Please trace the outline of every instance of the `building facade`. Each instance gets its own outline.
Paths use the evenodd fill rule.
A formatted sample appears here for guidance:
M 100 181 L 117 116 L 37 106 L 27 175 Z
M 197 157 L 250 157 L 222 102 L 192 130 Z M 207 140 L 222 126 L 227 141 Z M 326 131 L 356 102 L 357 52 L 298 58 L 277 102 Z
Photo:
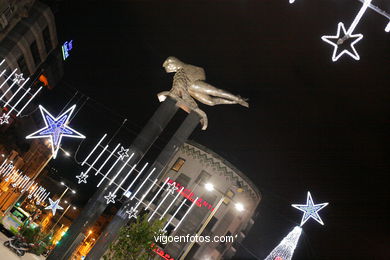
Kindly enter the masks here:
M 0 72 L 6 71 L 0 75 L 0 96 L 6 95 L 0 102 L 0 114 L 4 114 L 10 107 L 5 107 L 5 103 L 16 93 L 18 88 L 10 88 L 11 81 L 7 81 L 8 76 L 16 69 L 18 74 L 22 72 L 24 78 L 31 77 L 24 89 L 31 88 L 32 94 L 41 86 L 52 88 L 60 81 L 63 75 L 63 62 L 61 56 L 61 49 L 58 43 L 55 21 L 54 16 L 50 8 L 41 2 L 33 0 L 0 0 L 0 62 L 4 60 L 0 67 Z M 46 140 L 39 140 L 25 141 L 24 129 L 37 129 L 33 116 L 17 120 L 14 111 L 8 123 L 0 125 L 0 151 L 9 161 L 13 161 L 16 167 L 31 178 L 37 177 L 47 164 L 50 159 L 51 151 L 49 144 Z M 0 185 L 0 211 L 4 213 L 20 196 L 20 192 L 3 181 Z M 34 101 L 29 104 L 30 109 L 26 109 L 26 114 L 36 108 Z M 15 96 L 14 101 L 18 99 L 19 96 Z
M 244 239 L 247 233 L 253 225 L 257 207 L 261 200 L 261 194 L 254 184 L 240 171 L 224 159 L 209 149 L 193 141 L 187 141 L 175 155 L 169 164 L 167 170 L 161 179 L 161 182 L 168 177 L 175 181 L 176 187 L 183 188 L 182 195 L 188 198 L 188 205 L 198 196 L 196 205 L 177 230 L 173 231 L 173 226 L 167 230 L 170 236 L 179 236 L 194 235 L 198 233 L 200 229 L 204 229 L 200 235 L 213 237 L 218 236 L 226 236 L 233 237 L 235 241 L 223 242 L 198 243 L 184 242 L 175 242 L 164 244 L 159 244 L 162 252 L 169 255 L 171 259 L 178 259 L 186 253 L 186 259 L 229 259 L 233 257 L 237 249 L 237 245 Z M 206 189 L 206 184 L 211 185 L 215 188 L 211 191 Z M 243 205 L 243 211 L 237 211 L 237 204 Z M 172 221 L 174 226 L 179 220 Z
M 49 7 L 39 1 L 29 0 L 0 0 L 0 60 L 5 59 L 5 64 L 2 69 L 7 69 L 8 73 L 16 68 L 23 73 L 25 78 L 29 76 L 34 80 L 39 79 L 42 74 L 41 82 L 49 87 L 53 86 L 63 77 L 63 66 L 61 56 L 61 52 L 58 43 L 54 16 Z M 2 88 L 3 92 L 7 88 Z

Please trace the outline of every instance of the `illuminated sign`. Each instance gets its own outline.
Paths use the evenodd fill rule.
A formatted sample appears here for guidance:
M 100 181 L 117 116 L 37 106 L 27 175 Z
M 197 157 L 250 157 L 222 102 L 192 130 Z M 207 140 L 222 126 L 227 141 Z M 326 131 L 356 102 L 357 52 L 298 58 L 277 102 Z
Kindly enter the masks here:
M 155 248 L 153 248 L 153 250 L 156 254 L 165 259 L 170 260 L 176 260 L 168 254 L 164 252 L 161 248 L 157 247 Z M 154 245 L 155 244 L 152 244 L 152 248 Z
M 192 202 L 196 199 L 193 198 L 194 194 L 190 189 L 188 189 L 184 188 L 181 192 L 181 190 L 183 187 L 180 183 L 176 183 L 176 187 L 179 188 L 175 191 L 178 192 L 180 192 L 180 195 L 184 197 L 190 201 Z M 209 203 L 205 200 L 201 198 L 198 198 L 196 202 L 195 202 L 198 207 L 202 207 L 202 206 L 206 207 L 211 211 L 215 210 L 214 209 L 213 205 Z M 170 179 L 169 178 L 168 183 L 172 183 L 171 184 L 175 182 L 175 181 Z
M 73 40 L 69 41 L 68 43 L 68 41 L 64 42 L 64 45 L 63 43 L 62 48 L 63 60 L 66 60 L 69 56 L 69 52 L 72 50 L 73 46 Z

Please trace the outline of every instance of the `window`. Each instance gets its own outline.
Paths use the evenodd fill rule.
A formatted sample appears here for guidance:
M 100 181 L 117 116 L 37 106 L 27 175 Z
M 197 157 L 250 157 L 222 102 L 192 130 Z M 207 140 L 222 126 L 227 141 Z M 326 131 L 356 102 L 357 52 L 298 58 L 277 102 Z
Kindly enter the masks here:
M 200 247 L 200 245 L 196 243 L 195 243 L 191 249 L 190 250 L 186 258 L 187 259 L 193 259 L 197 251 Z
M 36 41 L 33 41 L 30 46 L 30 50 L 32 54 L 34 61 L 35 65 L 38 66 L 40 64 L 41 60 L 38 48 L 37 43 Z
M 175 181 L 177 185 L 178 182 L 180 185 L 185 187 L 186 189 L 188 185 L 191 179 L 191 178 L 182 173 L 181 173 L 176 179 Z
M 235 195 L 233 191 L 229 189 L 226 193 L 226 196 L 223 202 L 225 205 L 228 205 L 230 201 L 234 196 Z
M 216 248 L 222 255 L 225 251 L 228 245 L 228 243 L 224 242 L 220 242 Z M 231 232 L 229 231 L 228 231 L 225 236 L 225 237 L 230 236 L 231 236 Z
M 205 229 L 206 229 L 206 230 L 211 232 L 211 231 L 216 223 L 218 222 L 218 219 L 214 216 L 213 216 L 207 225 Z
M 44 30 L 43 29 L 42 34 L 45 46 L 46 52 L 47 53 L 49 53 L 52 48 L 52 44 L 51 40 L 50 33 L 48 26 L 46 26 Z
M 175 163 L 171 169 L 174 171 L 178 172 L 181 168 L 185 162 L 186 161 L 182 158 L 178 158 Z
M 23 53 L 18 59 L 17 61 L 20 71 L 26 76 L 28 76 L 30 74 L 26 63 L 25 60 Z
M 195 182 L 200 185 L 204 185 L 206 182 L 207 184 L 207 182 L 211 175 L 205 171 L 203 169 L 202 171 L 198 177 Z

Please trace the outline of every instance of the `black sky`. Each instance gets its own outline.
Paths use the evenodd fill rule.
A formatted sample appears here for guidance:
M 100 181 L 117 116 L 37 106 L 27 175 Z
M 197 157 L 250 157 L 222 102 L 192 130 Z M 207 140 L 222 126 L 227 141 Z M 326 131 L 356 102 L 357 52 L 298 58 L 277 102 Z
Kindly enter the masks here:
M 389 242 L 389 173 L 390 43 L 389 34 L 384 32 L 386 19 L 368 10 L 355 32 L 364 33 L 364 39 L 355 46 L 362 57 L 359 63 L 346 56 L 336 63 L 331 62 L 332 47 L 321 41 L 320 37 L 325 34 L 335 34 L 338 22 L 350 23 L 362 5 L 356 0 L 324 0 L 312 1 L 296 0 L 295 5 L 289 5 L 287 0 L 273 0 L 187 1 L 181 0 L 151 1 L 63 1 L 58 3 L 56 14 L 59 42 L 74 39 L 74 47 L 66 63 L 63 90 L 69 95 L 57 96 L 51 107 L 56 110 L 68 101 L 74 87 L 107 106 L 111 111 L 90 103 L 79 114 L 74 122 L 91 140 L 107 131 L 114 131 L 124 118 L 129 118 L 126 131 L 135 132 L 139 130 L 158 106 L 156 93 L 171 88 L 171 75 L 166 74 L 161 65 L 166 57 L 173 55 L 188 63 L 204 67 L 209 83 L 250 99 L 250 109 L 237 106 L 201 107 L 209 114 L 209 129 L 195 132 L 192 138 L 226 158 L 250 177 L 263 193 L 257 222 L 237 254 L 237 259 L 253 259 L 248 249 L 262 260 L 301 219 L 301 214 L 290 206 L 291 203 L 305 203 L 307 190 L 311 191 L 315 202 L 330 202 L 329 206 L 320 212 L 325 223 L 324 227 L 311 220 L 306 225 L 293 259 L 376 259 L 390 259 Z M 105 123 L 93 130 L 86 122 L 100 120 Z M 384 9 L 390 12 L 390 4 L 386 1 L 373 1 Z

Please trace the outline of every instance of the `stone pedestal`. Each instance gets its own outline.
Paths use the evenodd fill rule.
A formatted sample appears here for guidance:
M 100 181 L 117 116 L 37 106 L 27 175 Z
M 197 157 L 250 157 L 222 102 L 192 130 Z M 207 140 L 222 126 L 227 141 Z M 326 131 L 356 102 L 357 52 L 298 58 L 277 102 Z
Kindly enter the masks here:
M 187 139 L 199 123 L 201 118 L 197 113 L 192 111 L 189 114 L 167 144 L 144 176 L 145 176 L 143 180 L 139 182 L 141 184 L 153 169 L 155 169 L 150 178 L 152 180 L 160 177 L 162 174 L 166 166 L 174 155 Z M 116 215 L 105 229 L 94 246 L 86 257 L 86 260 L 93 260 L 101 258 L 110 244 L 112 242 L 116 239 L 119 233 L 119 229 L 129 221 L 126 211 L 137 204 L 137 200 L 127 200 L 118 211 Z M 139 194 L 144 194 L 148 188 L 146 184 L 140 191 Z M 138 190 L 137 186 L 132 190 Z
M 88 229 L 92 226 L 107 207 L 106 199 L 104 197 L 109 191 L 115 189 L 114 185 L 109 186 L 107 183 L 99 188 L 89 200 L 76 220 L 72 224 L 59 243 L 47 258 L 49 260 L 69 260 L 79 243 L 77 239 L 81 233 L 86 233 Z M 132 160 L 128 163 L 133 164 L 137 164 L 142 158 L 159 136 L 177 111 L 176 101 L 168 97 L 159 107 L 130 147 L 130 153 L 134 153 Z M 117 180 L 120 182 L 125 176 L 118 176 Z

